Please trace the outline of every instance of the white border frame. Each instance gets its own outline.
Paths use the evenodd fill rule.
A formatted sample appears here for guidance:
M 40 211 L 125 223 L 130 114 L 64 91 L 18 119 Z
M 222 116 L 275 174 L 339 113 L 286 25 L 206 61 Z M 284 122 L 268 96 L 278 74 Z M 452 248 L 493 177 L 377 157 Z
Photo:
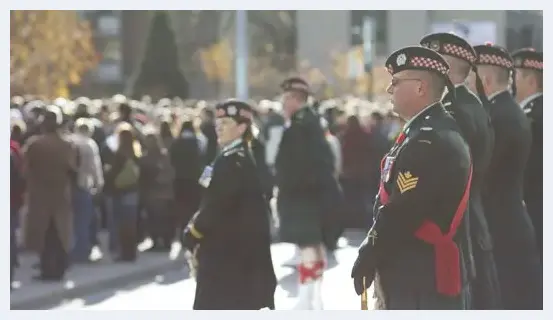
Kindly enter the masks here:
M 266 10 L 270 8 L 304 10 L 312 9 L 323 10 L 343 10 L 347 8 L 353 8 L 377 10 L 420 10 L 425 7 L 434 10 L 458 9 L 465 10 L 469 8 L 505 10 L 520 10 L 522 6 L 532 9 L 541 10 L 551 4 L 545 1 L 529 0 L 511 3 L 504 0 L 489 0 L 485 1 L 469 0 L 455 2 L 456 6 L 445 1 L 427 0 L 423 2 L 400 0 L 392 2 L 349 0 L 332 1 L 328 0 L 306 1 L 280 0 L 268 0 L 264 1 L 244 0 L 225 1 L 221 0 L 184 1 L 158 0 L 154 2 L 141 0 L 84 0 L 80 1 L 60 0 L 48 3 L 36 0 L 3 1 L 10 9 L 73 9 L 77 10 L 97 9 L 106 4 L 105 8 L 141 10 L 156 9 L 184 9 L 191 10 L 210 9 L 231 10 L 247 8 L 251 10 Z M 179 312 L 157 311 L 164 315 L 155 315 L 153 311 L 142 311 L 138 312 L 126 311 L 119 313 L 112 311 L 103 311 L 105 319 L 114 318 L 114 319 L 131 318 L 135 320 L 148 320 L 161 316 L 165 319 L 194 320 L 222 317 L 244 320 L 277 319 L 284 317 L 300 320 L 305 317 L 315 316 L 319 319 L 333 320 L 337 318 L 358 319 L 404 319 L 413 317 L 415 313 L 406 311 L 386 312 L 380 311 L 363 314 L 359 311 L 355 312 L 342 311 L 306 313 L 302 316 L 305 311 L 289 311 L 284 315 L 279 312 L 233 311 L 207 311 L 189 312 L 185 315 Z M 98 320 L 99 315 L 83 311 L 75 311 L 70 314 L 65 311 L 57 311 L 45 313 L 33 316 L 29 311 L 9 311 L 8 270 L 9 244 L 8 236 L 9 218 L 9 194 L 8 179 L 2 179 L 1 189 L 6 191 L 1 193 L 6 201 L 1 203 L 4 209 L 0 219 L 4 221 L 4 241 L 0 242 L 0 249 L 5 262 L 0 265 L 5 280 L 0 296 L 4 306 L 0 312 L 0 319 L 32 320 L 38 317 L 44 320 L 59 320 L 80 318 L 84 320 Z M 448 320 L 465 319 L 470 316 L 485 319 L 491 318 L 520 320 L 527 313 L 532 313 L 532 319 L 553 319 L 552 308 L 547 302 L 552 298 L 552 291 L 548 286 L 553 278 L 549 272 L 544 272 L 544 311 L 490 311 L 485 313 L 476 311 L 417 311 L 422 318 L 441 320 L 445 316 Z M 545 231 L 544 238 L 544 270 L 550 270 L 552 263 L 549 244 L 553 237 Z M 6 152 L 6 156 L 0 157 L 0 170 L 8 174 L 8 157 Z M 6 116 L 0 117 L 0 121 L 4 122 L 5 134 L 8 134 L 8 105 L 2 109 Z M 545 119 L 551 119 L 553 112 L 546 93 L 545 114 Z M 544 169 L 545 181 L 553 181 L 553 170 L 546 165 Z M 553 226 L 553 217 L 549 214 L 544 214 L 544 225 Z M 549 21 L 544 9 L 544 34 L 548 34 Z M 6 10 L 2 15 L 7 19 L 0 20 L 9 30 L 9 14 Z M 552 204 L 553 198 L 545 197 L 544 212 L 550 212 L 546 209 Z M 1 91 L 6 93 L 4 100 L 6 104 L 9 94 L 8 87 L 3 87 Z M 549 48 L 550 39 L 544 36 L 544 49 Z M 3 61 L 8 61 L 8 49 L 2 52 Z M 544 133 L 546 137 L 551 135 L 551 127 L 547 126 Z M 546 87 L 549 82 L 550 74 L 546 71 L 545 76 Z M 3 29 L 2 38 L 7 39 L 8 30 Z M 549 150 L 545 149 L 544 157 L 549 160 Z M 348 275 L 344 275 L 344 281 L 351 281 Z M 7 70 L 7 64 L 2 64 L 2 69 Z M 331 23 L 326 20 L 320 23 Z M 545 50 L 546 57 L 549 51 Z M 6 135 L 4 141 L 8 140 Z

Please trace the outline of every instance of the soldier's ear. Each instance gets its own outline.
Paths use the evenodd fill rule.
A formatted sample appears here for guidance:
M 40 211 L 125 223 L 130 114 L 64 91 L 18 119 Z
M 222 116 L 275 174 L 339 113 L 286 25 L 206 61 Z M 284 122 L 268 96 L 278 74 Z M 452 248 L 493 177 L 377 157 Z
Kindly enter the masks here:
M 429 82 L 425 81 L 415 81 L 417 82 L 416 86 L 416 93 L 420 96 L 422 96 L 426 90 L 426 92 L 431 92 L 431 90 Z

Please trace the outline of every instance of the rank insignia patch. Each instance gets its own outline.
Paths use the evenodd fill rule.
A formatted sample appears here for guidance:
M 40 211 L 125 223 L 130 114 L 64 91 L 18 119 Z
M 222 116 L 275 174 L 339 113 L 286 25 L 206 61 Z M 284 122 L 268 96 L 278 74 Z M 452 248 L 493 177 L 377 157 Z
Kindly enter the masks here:
M 418 177 L 413 176 L 409 171 L 405 171 L 407 172 L 400 172 L 398 176 L 397 181 L 398 188 L 401 194 L 402 194 L 407 191 L 411 190 L 415 188 L 418 182 Z

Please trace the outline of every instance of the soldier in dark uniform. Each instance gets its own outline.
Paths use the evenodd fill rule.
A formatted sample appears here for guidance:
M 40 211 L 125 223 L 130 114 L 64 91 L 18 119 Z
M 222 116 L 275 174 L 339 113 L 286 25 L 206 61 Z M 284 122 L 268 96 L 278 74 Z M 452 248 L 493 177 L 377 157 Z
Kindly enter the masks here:
M 184 247 L 195 254 L 198 265 L 197 274 L 197 283 L 194 310 L 257 310 L 267 307 L 274 310 L 274 294 L 276 287 L 276 278 L 273 268 L 270 247 L 271 241 L 268 208 L 252 155 L 247 145 L 252 136 L 250 127 L 252 116 L 251 107 L 244 101 L 230 100 L 216 106 L 216 130 L 221 151 L 211 166 L 206 167 L 198 183 L 206 188 L 200 208 L 184 232 Z
M 271 172 L 268 166 L 266 161 L 265 150 L 265 144 L 258 138 L 259 131 L 252 126 L 253 137 L 250 144 L 250 148 L 252 151 L 256 165 L 263 189 L 267 201 L 270 201 L 273 195 L 274 180 Z
M 283 82 L 282 87 L 284 91 L 283 100 L 283 109 L 287 121 L 286 128 L 283 133 L 275 163 L 276 173 L 276 184 L 278 188 L 277 208 L 280 219 L 280 228 L 279 233 L 281 241 L 296 244 L 300 249 L 300 263 L 298 267 L 299 277 L 299 292 L 298 303 L 295 308 L 301 310 L 322 308 L 322 302 L 320 289 L 326 262 L 324 243 L 325 222 L 327 217 L 328 208 L 333 206 L 327 200 L 332 199 L 332 194 L 335 181 L 334 174 L 333 155 L 320 124 L 320 118 L 307 103 L 309 95 L 309 86 L 303 79 L 295 77 Z
M 449 66 L 442 56 L 428 48 L 414 46 L 401 49 L 391 54 L 385 63 L 393 81 L 388 88 L 396 112 L 407 122 L 391 149 L 382 161 L 380 186 L 375 208 L 374 224 L 360 248 L 352 273 L 356 293 L 360 294 L 374 282 L 378 309 L 466 309 L 462 286 L 466 273 L 463 258 L 457 247 L 466 235 L 457 231 L 467 207 L 472 174 L 472 168 L 469 149 L 455 121 L 444 108 L 441 101 L 445 86 L 452 92 L 453 86 L 448 76 Z
M 515 70 L 516 98 L 530 122 L 532 134 L 532 144 L 525 174 L 524 199 L 528 213 L 533 223 L 539 252 L 541 258 L 543 255 L 543 143 L 543 53 L 528 48 L 518 50 L 512 54 L 514 61 Z
M 462 38 L 451 33 L 436 33 L 424 37 L 420 43 L 424 46 L 436 51 L 441 54 L 450 66 L 449 76 L 455 88 L 456 101 L 452 102 L 452 93 L 448 92 L 441 101 L 446 109 L 455 119 L 470 149 L 473 162 L 473 176 L 470 193 L 469 210 L 465 215 L 464 224 L 468 224 L 466 230 L 471 233 L 467 238 L 472 241 L 467 244 L 464 252 L 467 262 L 473 262 L 475 265 L 467 264 L 468 271 L 475 271 L 475 274 L 469 274 L 471 293 L 470 309 L 487 310 L 501 309 L 500 293 L 495 262 L 493 254 L 491 237 L 485 215 L 483 211 L 481 196 L 482 188 L 491 159 L 493 147 L 493 130 L 488 113 L 483 107 L 479 99 L 465 86 L 465 82 L 476 60 L 476 53 L 470 44 Z M 479 95 L 485 98 L 481 81 L 478 86 L 480 90 Z
M 501 293 L 503 309 L 542 309 L 542 273 L 539 256 L 537 250 L 533 225 L 523 205 L 523 189 L 524 173 L 531 145 L 531 132 L 530 125 L 521 109 L 508 90 L 510 75 L 513 69 L 513 60 L 509 53 L 502 47 L 487 44 L 473 47 L 479 56 L 476 63 L 489 103 L 490 115 L 494 131 L 495 140 L 491 163 L 487 173 L 483 194 L 484 211 L 492 237 Z

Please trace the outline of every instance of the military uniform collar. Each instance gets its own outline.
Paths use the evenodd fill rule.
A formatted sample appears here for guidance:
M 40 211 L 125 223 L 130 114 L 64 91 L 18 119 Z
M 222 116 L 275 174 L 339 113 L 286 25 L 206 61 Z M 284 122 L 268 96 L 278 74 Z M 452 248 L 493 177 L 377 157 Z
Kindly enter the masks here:
M 308 105 L 304 105 L 304 106 L 300 108 L 291 116 L 291 120 L 293 121 L 298 120 L 302 120 L 305 115 L 305 113 L 310 111 L 312 110 L 310 106 Z
M 491 101 L 501 94 L 505 92 L 508 92 L 508 89 L 506 88 L 504 89 L 502 89 L 496 92 L 495 92 L 488 96 L 488 101 Z
M 528 104 L 535 99 L 543 95 L 543 93 L 542 92 L 538 92 L 536 93 L 531 95 L 526 98 L 522 101 L 521 100 L 520 107 L 524 109 L 527 105 Z
M 444 98 L 445 100 L 448 95 L 449 95 L 450 91 L 449 92 L 448 88 L 445 88 L 444 93 L 442 97 L 442 101 Z M 460 83 L 454 85 L 455 90 L 456 89 L 460 88 L 461 87 L 465 87 L 465 83 L 463 82 Z
M 221 153 L 224 153 L 241 145 L 243 139 L 239 138 L 237 139 L 236 139 L 227 145 L 222 148 Z
M 424 108 L 417 114 L 408 121 L 406 123 L 403 128 L 404 133 L 407 129 L 418 119 L 427 117 L 430 112 L 435 108 L 432 107 L 437 106 L 442 106 L 441 102 L 438 101 Z
M 468 88 L 465 83 L 461 83 L 454 85 L 456 93 L 463 92 L 470 92 Z M 451 104 L 451 96 L 450 92 L 446 89 L 445 93 L 443 97 L 442 102 L 444 105 L 444 107 L 446 107 Z M 459 96 L 459 94 L 456 95 Z

